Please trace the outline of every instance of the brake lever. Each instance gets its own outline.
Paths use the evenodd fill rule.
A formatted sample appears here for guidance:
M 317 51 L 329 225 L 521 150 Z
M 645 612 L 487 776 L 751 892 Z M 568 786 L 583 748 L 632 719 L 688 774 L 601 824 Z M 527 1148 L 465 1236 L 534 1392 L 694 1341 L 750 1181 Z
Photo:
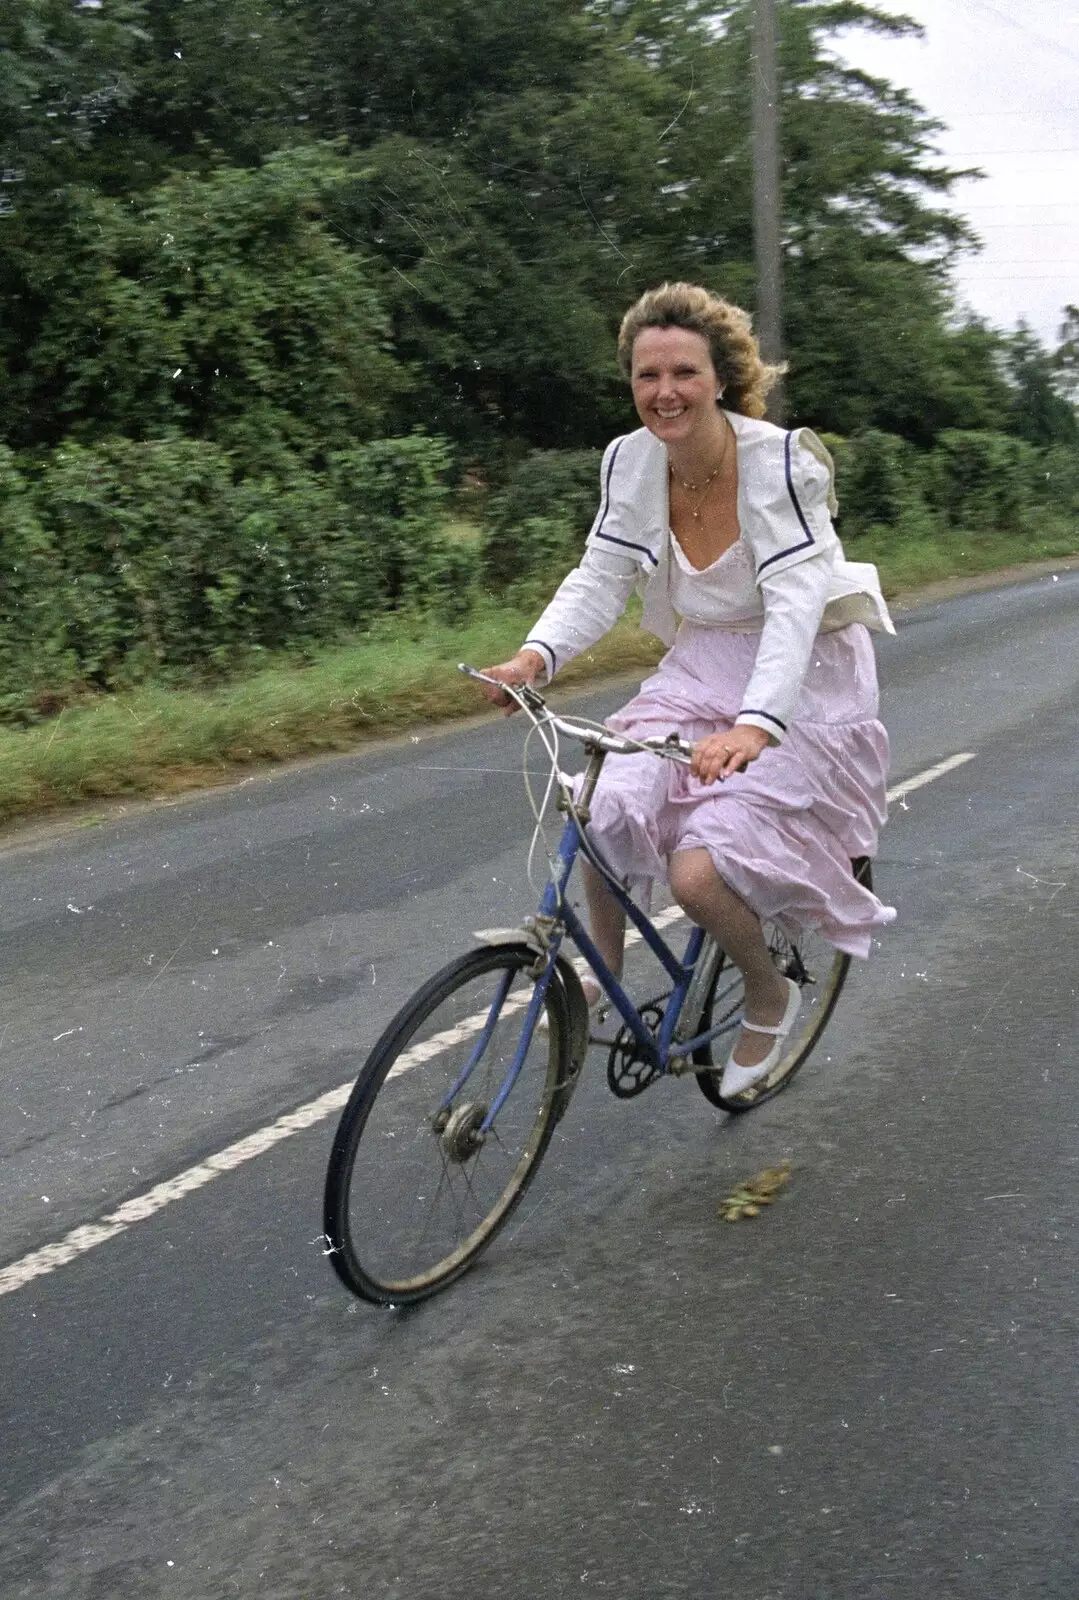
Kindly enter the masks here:
M 546 702 L 534 687 L 528 683 L 514 686 L 516 692 L 527 707 L 532 711 L 541 712 L 546 710 Z
M 692 761 L 693 746 L 673 731 L 666 736 L 663 742 L 664 746 L 673 753 L 687 762 Z
M 508 687 L 503 683 L 465 663 L 458 663 L 457 670 L 473 679 L 504 690 Z
M 526 683 L 518 684 L 507 684 L 464 663 L 458 663 L 458 670 L 472 679 L 492 686 L 516 699 L 532 712 L 546 712 L 546 703 L 532 685 Z

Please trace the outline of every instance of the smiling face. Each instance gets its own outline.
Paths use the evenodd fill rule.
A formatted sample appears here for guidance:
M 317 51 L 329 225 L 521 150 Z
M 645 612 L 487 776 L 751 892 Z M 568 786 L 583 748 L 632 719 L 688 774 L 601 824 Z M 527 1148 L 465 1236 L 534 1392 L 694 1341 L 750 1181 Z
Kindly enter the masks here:
M 631 374 L 633 399 L 642 424 L 668 446 L 691 444 L 715 429 L 718 419 L 717 393 L 719 385 L 707 341 L 697 333 L 676 326 L 645 327 L 633 343 Z

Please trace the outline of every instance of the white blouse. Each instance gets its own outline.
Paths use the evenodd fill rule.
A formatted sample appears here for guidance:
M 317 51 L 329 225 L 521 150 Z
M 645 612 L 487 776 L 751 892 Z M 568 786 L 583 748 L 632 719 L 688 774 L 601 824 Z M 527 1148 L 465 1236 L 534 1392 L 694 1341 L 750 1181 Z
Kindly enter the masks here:
M 756 582 L 751 554 L 741 538 L 705 570 L 692 567 L 673 532 L 671 536 L 670 599 L 674 611 L 690 625 L 760 633 L 760 642 L 738 722 L 758 726 L 780 742 L 784 736 L 823 621 L 832 581 L 829 561 L 808 561 Z
M 685 621 L 705 627 L 731 628 L 740 631 L 760 631 L 764 618 L 764 603 L 756 584 L 752 556 L 740 538 L 706 568 L 698 569 L 691 564 L 676 536 L 671 532 L 671 548 L 674 558 L 670 571 L 669 594 L 673 609 Z

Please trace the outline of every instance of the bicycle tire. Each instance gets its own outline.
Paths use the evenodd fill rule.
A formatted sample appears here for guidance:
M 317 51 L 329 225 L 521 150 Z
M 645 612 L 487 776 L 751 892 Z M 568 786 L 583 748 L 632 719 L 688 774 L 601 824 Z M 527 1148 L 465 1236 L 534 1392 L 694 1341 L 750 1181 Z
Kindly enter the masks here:
M 407 1305 L 427 1298 L 456 1280 L 494 1238 L 534 1177 L 572 1085 L 570 1008 L 559 972 L 553 973 L 545 994 L 546 1027 L 535 1029 L 520 1071 L 485 1140 L 477 1143 L 476 1132 L 505 1078 L 521 1038 L 525 1007 L 533 992 L 536 951 L 524 943 L 476 949 L 448 964 L 430 979 L 397 1014 L 369 1055 L 343 1111 L 331 1151 L 324 1194 L 324 1226 L 331 1263 L 340 1280 L 359 1297 L 380 1305 Z M 492 1006 L 503 982 L 506 991 L 495 1021 Z M 463 1081 L 457 1083 L 479 1044 L 483 1048 Z
M 697 1072 L 697 1083 L 703 1095 L 712 1105 L 737 1115 L 753 1109 L 782 1092 L 810 1056 L 830 1020 L 849 971 L 851 957 L 835 949 L 820 934 L 808 929 L 800 940 L 792 940 L 772 922 L 764 922 L 764 932 L 778 969 L 801 984 L 804 993 L 810 990 L 788 1039 L 786 1052 L 765 1079 L 737 1096 L 723 1097 L 720 1092 L 721 1067 Z M 701 1030 L 715 1026 L 713 1018 L 718 1009 L 721 1018 L 733 1017 L 743 1009 L 741 974 L 724 957 L 718 968 L 703 1009 Z M 872 889 L 871 865 L 868 857 L 852 861 L 852 869 L 859 882 Z M 694 1066 L 714 1068 L 713 1046 L 718 1041 L 711 1041 L 693 1053 Z M 727 1035 L 720 1035 L 725 1060 L 730 1047 Z

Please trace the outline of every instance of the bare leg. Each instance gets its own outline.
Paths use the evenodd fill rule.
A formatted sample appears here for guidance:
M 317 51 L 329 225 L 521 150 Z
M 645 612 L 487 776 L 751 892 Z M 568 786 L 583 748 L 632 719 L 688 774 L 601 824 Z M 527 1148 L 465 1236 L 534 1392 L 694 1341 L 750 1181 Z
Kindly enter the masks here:
M 601 954 L 615 976 L 621 978 L 623 968 L 626 918 L 623 909 L 608 889 L 601 874 L 583 857 L 581 863 L 588 903 L 591 934 Z M 585 990 L 590 1003 L 598 996 L 590 992 L 592 981 L 585 979 Z
M 743 974 L 747 1019 L 760 1025 L 777 1026 L 782 1020 L 789 992 L 773 961 L 764 939 L 759 919 L 719 876 L 706 849 L 696 848 L 674 853 L 670 863 L 670 883 L 673 894 L 689 917 L 714 937 L 727 955 Z M 742 1030 L 735 1046 L 734 1058 L 738 1065 L 753 1066 L 765 1059 L 774 1041 L 768 1036 Z

